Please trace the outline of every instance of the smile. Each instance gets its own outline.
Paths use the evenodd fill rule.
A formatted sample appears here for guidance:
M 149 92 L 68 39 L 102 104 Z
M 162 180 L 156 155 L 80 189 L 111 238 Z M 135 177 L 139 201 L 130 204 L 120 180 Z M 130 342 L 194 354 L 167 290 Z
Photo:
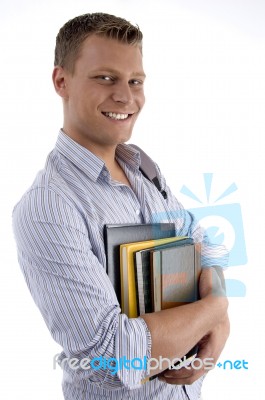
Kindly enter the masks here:
M 129 118 L 132 114 L 115 113 L 113 112 L 103 112 L 104 115 L 111 119 L 116 120 L 125 120 Z

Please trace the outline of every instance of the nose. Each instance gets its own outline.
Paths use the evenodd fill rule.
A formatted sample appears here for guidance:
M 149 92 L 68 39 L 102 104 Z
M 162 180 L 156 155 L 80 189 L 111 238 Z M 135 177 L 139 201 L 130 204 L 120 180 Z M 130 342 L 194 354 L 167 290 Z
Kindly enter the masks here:
M 131 88 L 128 82 L 120 82 L 113 86 L 114 90 L 113 91 L 112 97 L 115 102 L 117 102 L 125 104 L 132 104 L 133 102 L 133 96 Z

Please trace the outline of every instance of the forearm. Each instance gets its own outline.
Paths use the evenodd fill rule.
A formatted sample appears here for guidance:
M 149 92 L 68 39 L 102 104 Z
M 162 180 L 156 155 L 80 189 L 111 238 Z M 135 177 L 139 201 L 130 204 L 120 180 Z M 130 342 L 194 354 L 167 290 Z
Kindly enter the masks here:
M 214 296 L 210 295 L 194 303 L 183 306 L 161 311 L 156 313 L 148 314 L 142 316 L 146 323 L 150 331 L 152 340 L 152 345 L 151 354 L 152 358 L 159 359 L 160 356 L 172 360 L 177 357 L 181 358 L 210 331 L 225 318 L 228 304 L 226 298 L 221 296 Z M 160 370 L 153 370 L 151 376 L 162 371 Z

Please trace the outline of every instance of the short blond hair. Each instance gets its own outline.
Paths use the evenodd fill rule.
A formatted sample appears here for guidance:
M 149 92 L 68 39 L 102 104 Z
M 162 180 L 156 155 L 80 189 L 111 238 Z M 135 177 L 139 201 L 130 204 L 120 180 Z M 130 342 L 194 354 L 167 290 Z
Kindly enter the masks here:
M 138 44 L 142 49 L 142 41 L 143 35 L 138 26 L 133 25 L 125 19 L 104 13 L 91 13 L 78 16 L 64 24 L 60 30 L 56 38 L 55 56 L 54 63 L 55 66 L 60 66 L 73 73 L 75 63 L 80 51 L 82 44 L 87 37 L 93 34 L 117 40 L 130 45 L 134 45 Z

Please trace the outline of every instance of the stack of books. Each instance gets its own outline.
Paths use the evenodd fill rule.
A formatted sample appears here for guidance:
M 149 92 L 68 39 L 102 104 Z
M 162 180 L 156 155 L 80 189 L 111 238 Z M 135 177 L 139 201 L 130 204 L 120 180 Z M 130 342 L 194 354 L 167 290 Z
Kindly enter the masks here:
M 146 313 L 154 312 L 196 301 L 199 297 L 197 284 L 200 271 L 200 245 L 194 243 L 192 238 L 175 236 L 175 225 L 171 223 L 163 223 L 159 224 L 105 225 L 104 234 L 107 262 L 107 272 L 114 287 L 123 312 L 130 318 L 134 318 Z

